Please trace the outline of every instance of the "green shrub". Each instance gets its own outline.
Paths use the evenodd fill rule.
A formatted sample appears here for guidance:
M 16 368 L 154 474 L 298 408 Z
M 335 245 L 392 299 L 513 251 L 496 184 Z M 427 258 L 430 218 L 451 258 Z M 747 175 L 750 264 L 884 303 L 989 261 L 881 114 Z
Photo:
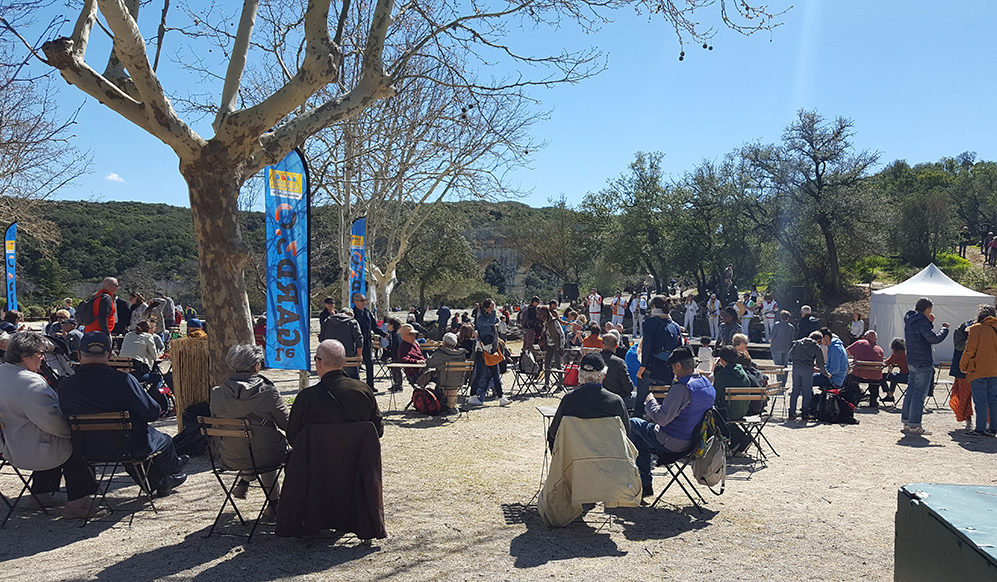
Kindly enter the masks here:
M 32 319 L 37 320 L 46 318 L 46 311 L 42 306 L 32 305 L 22 308 L 26 319 Z
M 955 280 L 959 280 L 965 276 L 973 265 L 970 261 L 953 253 L 946 252 L 939 254 L 935 262 L 936 266 L 944 272 L 950 277 Z

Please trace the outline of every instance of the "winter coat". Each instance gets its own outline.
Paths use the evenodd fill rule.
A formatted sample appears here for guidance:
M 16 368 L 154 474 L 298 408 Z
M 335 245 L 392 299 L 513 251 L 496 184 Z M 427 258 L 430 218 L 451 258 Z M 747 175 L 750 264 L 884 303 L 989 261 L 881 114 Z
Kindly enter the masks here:
M 286 459 L 288 444 L 282 431 L 286 431 L 289 418 L 289 408 L 273 384 L 261 376 L 248 372 L 234 373 L 224 384 L 212 388 L 210 394 L 210 407 L 212 416 L 231 419 L 244 418 L 249 420 L 252 434 L 252 453 L 257 469 L 277 466 Z M 245 439 L 218 438 L 217 442 L 220 455 L 225 465 L 232 469 L 251 469 L 253 465 Z
M 909 367 L 919 367 L 932 366 L 934 362 L 931 346 L 942 342 L 948 335 L 950 329 L 944 328 L 938 332 L 933 331 L 933 324 L 924 313 L 913 310 L 909 310 L 904 317 L 904 332 L 907 349 L 907 362 Z
M 815 367 L 822 371 L 825 369 L 825 365 L 824 356 L 819 344 L 809 337 L 805 337 L 797 340 L 793 343 L 789 353 L 789 357 L 790 361 L 794 367 Z
M 542 335 L 543 343 L 548 349 L 553 349 L 557 351 L 563 350 L 566 341 L 564 331 L 559 321 L 552 317 L 544 322 Z
M 982 322 L 970 327 L 966 347 L 962 355 L 960 366 L 961 370 L 966 373 L 967 379 L 971 381 L 982 378 L 997 377 L 997 317 L 989 316 Z
M 447 363 L 454 362 L 462 362 L 466 361 L 466 352 L 459 348 L 451 348 L 443 346 L 433 352 L 426 360 L 426 370 L 434 369 L 438 373 L 436 382 L 437 386 L 446 387 L 458 387 L 463 384 L 463 374 L 446 373 L 444 370 Z
M 360 325 L 356 319 L 343 313 L 337 313 L 326 318 L 320 327 L 319 342 L 329 339 L 335 339 L 344 345 L 346 357 L 354 357 L 363 349 L 364 341 Z
M 738 388 L 753 386 L 741 364 L 729 364 L 725 366 L 717 366 L 714 370 L 713 385 L 716 392 L 715 406 L 723 414 L 725 419 L 729 421 L 743 419 L 749 409 L 750 400 L 726 402 L 726 388 Z
M 158 357 L 158 353 L 155 342 L 151 333 L 138 333 L 132 330 L 124 336 L 119 354 L 120 357 L 138 360 L 146 364 L 150 370 L 154 367 Z
M 3 421 L 3 436 L 0 442 L 3 458 L 19 469 L 26 470 L 46 470 L 60 466 L 71 456 L 72 448 L 69 426 L 60 408 L 58 396 L 41 375 L 31 371 L 18 364 L 6 363 L 0 365 L 0 417 Z
M 807 317 L 801 319 L 798 328 L 797 338 L 800 339 L 807 337 L 813 332 L 818 330 L 821 328 L 821 324 L 820 320 L 812 315 L 808 315 Z

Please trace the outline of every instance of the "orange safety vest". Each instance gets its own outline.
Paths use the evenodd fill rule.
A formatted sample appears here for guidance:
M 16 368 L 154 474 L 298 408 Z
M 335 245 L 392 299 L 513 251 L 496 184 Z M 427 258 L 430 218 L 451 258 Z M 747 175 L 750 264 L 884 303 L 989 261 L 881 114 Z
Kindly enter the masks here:
M 100 304 L 103 298 L 99 297 L 102 294 L 109 296 L 111 299 L 111 306 L 107 320 L 107 325 L 108 335 L 113 330 L 116 320 L 116 304 L 115 297 L 104 289 L 102 289 L 95 294 L 93 304 L 93 322 L 85 327 L 85 332 L 98 331 L 102 331 L 99 319 L 99 314 Z

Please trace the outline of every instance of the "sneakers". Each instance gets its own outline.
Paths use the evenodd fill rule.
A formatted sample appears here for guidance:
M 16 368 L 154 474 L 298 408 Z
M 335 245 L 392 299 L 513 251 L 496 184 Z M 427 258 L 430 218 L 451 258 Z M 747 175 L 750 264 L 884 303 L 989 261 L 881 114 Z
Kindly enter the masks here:
M 468 405 L 476 406 L 480 406 L 484 403 L 475 395 L 469 398 L 467 402 Z
M 511 401 L 507 398 L 507 397 L 503 396 L 499 398 L 499 405 L 504 407 L 505 406 L 509 405 Z
M 978 437 L 988 436 L 987 432 L 984 430 L 968 430 L 966 433 L 967 436 L 980 436 Z
M 172 474 L 163 479 L 156 491 L 156 497 L 164 497 L 170 494 L 174 488 L 182 484 L 186 481 L 187 477 L 186 473 L 175 473 L 177 474 Z
M 987 436 L 993 437 L 997 437 L 997 430 L 993 429 L 987 429 L 984 431 Z
M 794 412 L 790 412 L 788 416 L 788 420 L 793 421 L 795 421 L 797 418 L 797 414 Z
M 927 436 L 932 434 L 932 432 L 920 426 L 915 427 L 913 426 L 908 426 L 905 434 L 916 436 Z
M 250 483 L 245 480 L 241 479 L 232 490 L 232 494 L 235 498 L 242 499 L 246 499 L 248 490 Z

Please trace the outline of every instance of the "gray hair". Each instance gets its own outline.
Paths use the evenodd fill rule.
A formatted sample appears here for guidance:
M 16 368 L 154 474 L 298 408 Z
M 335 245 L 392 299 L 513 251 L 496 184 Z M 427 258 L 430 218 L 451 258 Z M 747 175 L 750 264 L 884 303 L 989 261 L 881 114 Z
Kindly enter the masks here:
M 345 308 L 340 311 L 341 314 L 344 314 L 351 318 L 355 317 L 353 310 L 348 308 Z
M 316 351 L 316 356 L 324 361 L 331 369 L 342 369 L 345 365 L 346 354 L 344 346 L 340 341 L 333 339 L 327 339 L 320 343 Z
M 442 338 L 443 344 L 450 347 L 456 347 L 458 343 L 457 335 L 451 332 L 447 332 L 449 333 L 444 334 Z
M 228 352 L 225 359 L 227 364 L 232 371 L 237 372 L 251 372 L 255 371 L 255 367 L 262 364 L 264 360 L 264 354 L 263 350 L 260 346 L 249 344 L 239 344 L 231 347 Z
M 871 329 L 866 331 L 863 335 L 864 338 L 868 339 L 874 337 L 878 339 L 878 335 L 876 331 Z
M 40 352 L 50 352 L 54 347 L 53 343 L 42 335 L 36 332 L 28 331 L 15 333 L 11 335 L 5 354 L 6 362 L 18 364 L 26 358 Z
M 579 370 L 578 378 L 579 384 L 583 384 L 592 383 L 601 384 L 606 375 L 606 367 L 598 371 L 591 371 Z

